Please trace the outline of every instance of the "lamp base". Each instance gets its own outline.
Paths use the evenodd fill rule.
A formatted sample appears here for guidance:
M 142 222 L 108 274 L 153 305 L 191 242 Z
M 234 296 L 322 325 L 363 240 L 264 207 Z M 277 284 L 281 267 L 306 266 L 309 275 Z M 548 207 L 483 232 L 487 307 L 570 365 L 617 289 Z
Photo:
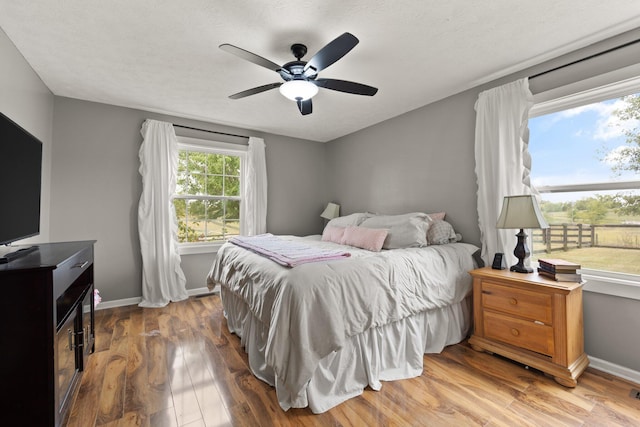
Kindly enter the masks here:
M 533 273 L 533 269 L 525 266 L 521 266 L 518 264 L 517 264 L 510 267 L 510 271 L 521 273 Z
M 518 239 L 517 244 L 514 250 L 514 254 L 518 260 L 518 263 L 510 267 L 510 271 L 521 273 L 532 273 L 533 269 L 529 267 L 525 266 L 524 261 L 530 254 L 526 241 L 527 235 L 522 228 L 516 235 Z

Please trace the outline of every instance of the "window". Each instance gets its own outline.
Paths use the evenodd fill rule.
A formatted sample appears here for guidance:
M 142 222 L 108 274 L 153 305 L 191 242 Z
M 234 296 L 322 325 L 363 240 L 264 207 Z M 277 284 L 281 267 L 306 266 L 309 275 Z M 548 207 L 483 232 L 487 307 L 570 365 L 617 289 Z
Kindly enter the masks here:
M 177 172 L 176 192 L 174 196 L 174 202 L 178 223 L 178 240 L 182 245 L 201 246 L 220 244 L 230 237 L 239 235 L 240 230 L 242 194 L 242 185 L 246 147 L 223 143 L 179 137 L 179 156 Z
M 539 104 L 532 109 L 529 123 L 530 135 L 529 150 L 532 158 L 531 183 L 541 194 L 541 208 L 551 228 L 545 231 L 537 230 L 533 232 L 532 249 L 534 259 L 548 257 L 569 259 L 582 265 L 583 272 L 637 281 L 640 273 L 640 84 L 622 95 L 619 86 L 612 86 Z

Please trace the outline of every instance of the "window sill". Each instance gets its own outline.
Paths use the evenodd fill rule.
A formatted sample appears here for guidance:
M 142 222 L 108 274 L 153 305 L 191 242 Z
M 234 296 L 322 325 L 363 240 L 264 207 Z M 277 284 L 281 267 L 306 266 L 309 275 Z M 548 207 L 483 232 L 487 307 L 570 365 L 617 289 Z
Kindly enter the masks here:
M 631 299 L 640 300 L 640 276 L 628 274 L 604 272 L 597 270 L 581 269 L 582 278 L 586 281 L 584 288 L 585 291 L 620 297 Z
M 179 245 L 179 254 L 182 255 L 202 254 L 209 253 L 216 253 L 223 243 L 213 243 L 207 244 L 197 243 L 195 244 L 183 244 Z

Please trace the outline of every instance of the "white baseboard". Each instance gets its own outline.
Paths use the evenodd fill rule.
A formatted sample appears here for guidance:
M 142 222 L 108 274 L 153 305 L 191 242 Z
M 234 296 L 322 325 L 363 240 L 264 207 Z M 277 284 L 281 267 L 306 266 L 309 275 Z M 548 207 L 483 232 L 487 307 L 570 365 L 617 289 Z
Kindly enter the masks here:
M 141 297 L 136 297 L 132 298 L 122 299 L 110 301 L 101 301 L 95 308 L 96 311 L 101 310 L 112 308 L 139 304 L 141 300 Z
M 590 356 L 589 355 L 590 367 L 616 376 L 627 380 L 640 385 L 640 372 L 600 359 Z
M 187 290 L 188 294 L 191 296 L 200 296 L 212 294 L 219 294 L 220 292 L 219 285 L 213 288 L 213 290 L 209 290 L 208 287 L 199 288 L 195 289 L 191 289 Z
M 95 309 L 100 310 L 112 308 L 132 305 L 136 305 L 140 303 L 142 298 L 140 297 L 135 297 L 133 298 L 129 298 L 110 301 L 103 301 L 98 304 Z M 212 292 L 206 287 L 201 287 L 203 288 L 189 289 L 188 288 L 187 292 L 189 296 L 198 296 L 208 294 L 212 294 L 219 293 L 219 287 L 214 288 Z

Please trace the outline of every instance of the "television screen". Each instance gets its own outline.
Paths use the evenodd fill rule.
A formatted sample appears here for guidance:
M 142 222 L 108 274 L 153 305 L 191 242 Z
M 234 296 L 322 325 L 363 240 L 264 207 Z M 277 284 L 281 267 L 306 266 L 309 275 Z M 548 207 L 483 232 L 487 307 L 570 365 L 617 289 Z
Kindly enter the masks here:
M 7 244 L 28 237 L 39 234 L 42 151 L 42 142 L 0 112 L 0 244 Z

